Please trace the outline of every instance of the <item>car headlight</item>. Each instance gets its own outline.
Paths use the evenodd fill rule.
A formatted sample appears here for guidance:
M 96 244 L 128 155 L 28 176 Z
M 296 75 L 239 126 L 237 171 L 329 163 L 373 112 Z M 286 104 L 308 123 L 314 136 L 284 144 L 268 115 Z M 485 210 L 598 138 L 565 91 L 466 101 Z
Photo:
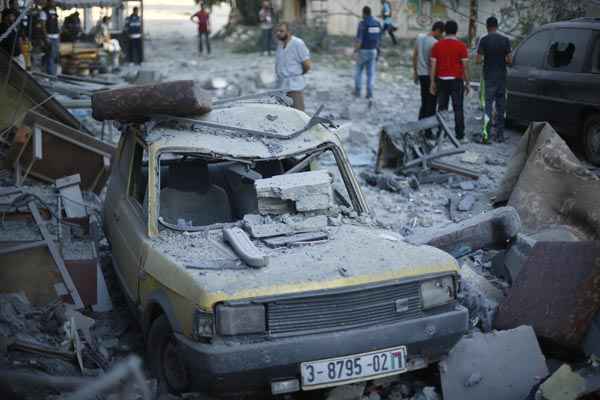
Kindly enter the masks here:
M 266 332 L 266 311 L 264 305 L 255 304 L 232 306 L 221 304 L 216 307 L 217 323 L 217 330 L 219 334 L 225 336 L 249 334 L 262 333 Z
M 214 336 L 214 322 L 213 313 L 208 313 L 200 310 L 196 310 L 194 317 L 194 331 L 193 333 L 196 338 L 210 338 Z
M 454 278 L 451 276 L 448 276 L 426 281 L 421 284 L 421 292 L 423 308 L 427 309 L 443 305 L 454 301 L 456 294 Z

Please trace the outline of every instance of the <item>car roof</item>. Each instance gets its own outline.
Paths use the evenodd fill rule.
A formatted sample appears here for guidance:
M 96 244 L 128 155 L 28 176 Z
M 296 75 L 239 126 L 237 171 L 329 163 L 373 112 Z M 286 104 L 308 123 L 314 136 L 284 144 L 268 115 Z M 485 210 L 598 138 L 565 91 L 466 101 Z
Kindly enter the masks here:
M 600 30 L 600 18 L 584 17 L 566 21 L 556 22 L 544 25 L 537 29 L 538 31 L 540 30 L 553 29 L 568 28 L 583 29 Z
M 231 106 L 213 109 L 210 113 L 190 120 L 181 119 L 176 123 L 167 122 L 156 126 L 145 138 L 152 152 L 171 151 L 190 151 L 207 153 L 236 158 L 259 159 L 273 159 L 306 152 L 328 143 L 340 144 L 339 136 L 318 122 L 308 129 L 304 130 L 312 119 L 303 112 L 284 105 L 257 103 L 239 103 Z M 201 124 L 210 123 L 236 128 L 237 130 L 219 129 Z

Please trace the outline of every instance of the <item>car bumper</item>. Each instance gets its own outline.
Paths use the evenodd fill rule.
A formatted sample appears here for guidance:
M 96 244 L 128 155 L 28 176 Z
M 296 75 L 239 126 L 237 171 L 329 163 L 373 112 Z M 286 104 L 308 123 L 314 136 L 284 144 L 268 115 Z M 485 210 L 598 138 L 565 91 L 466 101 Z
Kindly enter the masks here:
M 256 343 L 237 343 L 217 344 L 199 343 L 177 334 L 181 353 L 191 374 L 193 389 L 215 393 L 232 395 L 253 392 L 270 392 L 271 382 L 295 378 L 300 379 L 300 363 L 305 362 L 362 353 L 398 346 L 405 345 L 408 352 L 407 365 L 409 370 L 419 369 L 437 361 L 453 347 L 468 329 L 468 310 L 456 304 L 450 311 L 422 318 L 386 325 L 381 325 L 336 332 L 268 340 Z

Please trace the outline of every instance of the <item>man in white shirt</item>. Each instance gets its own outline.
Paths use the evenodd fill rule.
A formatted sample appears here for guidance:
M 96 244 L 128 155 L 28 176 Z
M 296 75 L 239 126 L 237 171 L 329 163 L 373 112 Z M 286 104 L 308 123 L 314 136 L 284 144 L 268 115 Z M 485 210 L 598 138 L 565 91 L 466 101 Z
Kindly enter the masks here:
M 279 24 L 277 28 L 276 35 L 280 43 L 277 48 L 276 57 L 275 72 L 277 80 L 277 87 L 287 90 L 287 96 L 293 99 L 293 107 L 304 112 L 304 95 L 303 91 L 306 85 L 305 79 L 304 75 L 310 70 L 311 66 L 310 53 L 303 40 L 295 36 L 290 32 L 288 24 L 284 22 Z
M 418 35 L 413 53 L 413 66 L 414 82 L 420 84 L 421 94 L 421 104 L 419 112 L 419 119 L 427 118 L 435 114 L 436 111 L 437 97 L 430 93 L 430 64 L 431 50 L 437 41 L 444 36 L 444 22 L 438 21 L 433 24 L 431 32 Z

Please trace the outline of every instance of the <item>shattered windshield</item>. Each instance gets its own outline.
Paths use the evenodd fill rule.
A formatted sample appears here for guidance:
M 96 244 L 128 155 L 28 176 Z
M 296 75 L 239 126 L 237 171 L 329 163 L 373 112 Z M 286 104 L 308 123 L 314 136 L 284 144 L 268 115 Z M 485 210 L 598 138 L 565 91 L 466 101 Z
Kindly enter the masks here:
M 249 216 L 265 216 L 274 218 L 307 217 L 318 215 L 332 215 L 352 208 L 348 193 L 335 158 L 329 148 L 283 159 L 261 160 L 253 161 L 215 158 L 197 153 L 163 153 L 160 157 L 159 221 L 163 227 L 178 230 L 199 230 L 203 227 L 233 223 Z

